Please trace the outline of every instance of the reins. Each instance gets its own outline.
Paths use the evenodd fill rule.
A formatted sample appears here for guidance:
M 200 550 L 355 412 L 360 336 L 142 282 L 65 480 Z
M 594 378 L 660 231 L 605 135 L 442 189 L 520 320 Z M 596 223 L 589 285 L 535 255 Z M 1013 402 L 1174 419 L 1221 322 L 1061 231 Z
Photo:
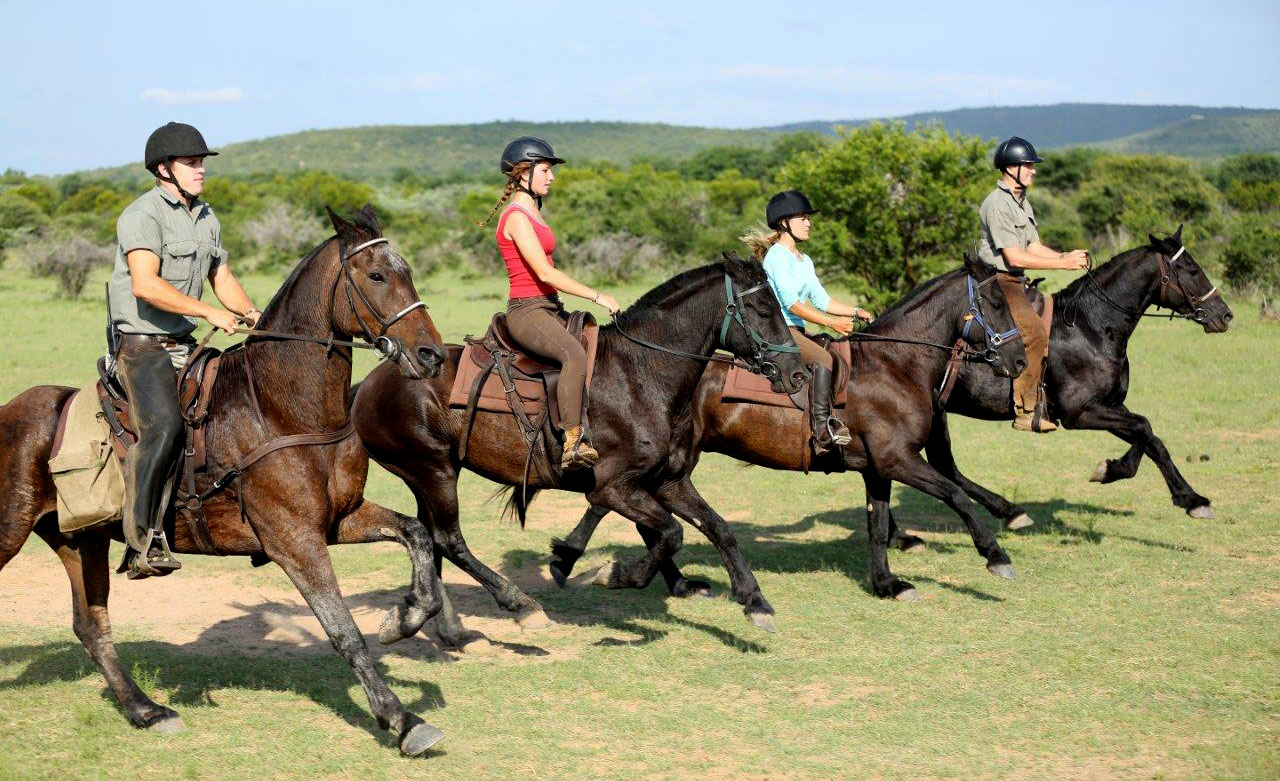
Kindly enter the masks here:
M 1211 286 L 1207 292 L 1199 296 L 1192 296 L 1187 290 L 1176 270 L 1175 263 L 1187 250 L 1184 244 L 1170 257 L 1166 260 L 1164 254 L 1155 249 L 1161 277 L 1161 287 L 1159 301 L 1154 304 L 1157 308 L 1169 306 L 1168 314 L 1146 312 L 1129 308 L 1113 300 L 1093 274 L 1092 258 L 1085 270 L 1087 283 L 1072 297 L 1068 305 L 1071 315 L 1070 321 L 1064 320 L 1068 326 L 1074 328 L 1078 320 L 1079 308 L 1079 297 L 1091 286 L 1101 299 L 1112 308 L 1131 318 L 1150 317 L 1171 320 L 1175 317 L 1203 323 L 1204 310 L 1199 305 L 1217 292 L 1216 286 Z M 1176 290 L 1186 303 L 1193 308 L 1191 313 L 1176 312 L 1168 302 L 1166 292 L 1170 288 Z

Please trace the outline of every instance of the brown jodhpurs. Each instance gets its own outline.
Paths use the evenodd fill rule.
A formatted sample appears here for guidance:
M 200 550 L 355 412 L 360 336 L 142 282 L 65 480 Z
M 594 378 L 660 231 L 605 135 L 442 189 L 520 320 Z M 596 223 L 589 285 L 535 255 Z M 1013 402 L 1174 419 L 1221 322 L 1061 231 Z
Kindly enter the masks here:
M 560 365 L 561 372 L 557 387 L 557 401 L 563 426 L 569 428 L 581 425 L 582 402 L 585 389 L 587 356 L 579 340 L 568 332 L 563 309 L 558 297 L 533 296 L 508 300 L 507 325 L 511 336 L 532 355 L 544 361 Z
M 829 370 L 833 370 L 833 359 L 830 353 L 811 339 L 797 327 L 791 325 L 789 329 L 795 343 L 800 350 L 802 357 L 802 361 L 805 365 L 812 364 L 817 364 Z
M 1051 322 L 1052 311 L 1050 305 L 1051 299 L 1046 297 L 1045 320 L 1038 315 L 1027 296 L 1025 277 L 998 271 L 996 279 L 1004 294 L 1016 326 L 1021 330 L 1028 366 L 1013 382 L 1013 399 L 1016 413 L 1020 410 L 1029 414 L 1035 410 L 1049 345 L 1049 337 L 1045 322 Z

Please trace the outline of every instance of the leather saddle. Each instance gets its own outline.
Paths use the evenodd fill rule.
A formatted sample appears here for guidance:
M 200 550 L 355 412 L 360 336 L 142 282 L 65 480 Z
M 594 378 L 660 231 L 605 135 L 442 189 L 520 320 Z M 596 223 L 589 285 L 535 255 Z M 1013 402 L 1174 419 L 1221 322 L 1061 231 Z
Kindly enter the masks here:
M 546 363 L 526 352 L 511 336 L 506 321 L 506 313 L 496 313 L 483 337 L 477 338 L 467 337 L 465 347 L 450 346 L 451 350 L 462 350 L 458 360 L 458 368 L 450 394 L 449 403 L 451 407 L 468 407 L 474 394 L 476 409 L 495 412 L 515 412 L 514 404 L 518 403 L 522 412 L 527 415 L 540 415 L 547 407 L 547 399 L 555 400 L 560 371 L 558 366 Z M 586 353 L 586 382 L 589 387 L 593 373 L 598 337 L 598 326 L 590 312 L 578 311 L 567 315 L 566 327 L 570 333 L 578 338 Z M 514 394 L 509 393 L 495 365 L 500 359 L 513 382 Z M 552 402 L 550 412 L 553 425 L 560 427 L 561 414 L 556 404 Z M 483 381 L 476 394 L 477 381 Z
M 729 369 L 721 394 L 721 402 L 736 403 L 750 403 L 794 409 L 803 409 L 793 396 L 773 391 L 769 379 L 735 364 Z M 846 339 L 837 339 L 825 334 L 818 334 L 810 338 L 825 348 L 833 357 L 833 382 L 835 389 L 832 399 L 834 408 L 844 408 L 847 402 L 848 387 L 852 371 L 850 342 Z M 801 399 L 807 399 L 807 394 L 802 394 Z

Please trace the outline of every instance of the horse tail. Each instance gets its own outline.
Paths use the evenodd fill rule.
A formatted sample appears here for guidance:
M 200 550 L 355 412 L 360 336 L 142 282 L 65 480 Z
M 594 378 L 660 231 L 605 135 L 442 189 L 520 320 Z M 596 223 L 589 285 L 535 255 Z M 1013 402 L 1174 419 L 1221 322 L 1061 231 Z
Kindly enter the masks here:
M 502 486 L 497 489 L 491 498 L 497 498 L 507 493 L 503 506 L 501 517 L 505 519 L 517 519 L 522 529 L 525 527 L 527 512 L 528 508 L 541 489 L 535 488 L 530 488 L 523 491 L 517 490 L 517 486 Z

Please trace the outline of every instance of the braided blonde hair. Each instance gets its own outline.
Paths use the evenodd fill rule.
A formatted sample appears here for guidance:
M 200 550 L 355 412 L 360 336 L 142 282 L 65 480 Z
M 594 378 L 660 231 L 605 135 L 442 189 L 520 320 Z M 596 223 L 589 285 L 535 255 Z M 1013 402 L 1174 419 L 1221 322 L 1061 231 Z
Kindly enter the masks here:
M 510 173 L 502 194 L 488 216 L 482 221 L 476 223 L 477 227 L 483 227 L 490 221 L 507 202 L 518 186 L 522 177 L 532 169 L 532 163 L 525 161 L 515 165 Z

